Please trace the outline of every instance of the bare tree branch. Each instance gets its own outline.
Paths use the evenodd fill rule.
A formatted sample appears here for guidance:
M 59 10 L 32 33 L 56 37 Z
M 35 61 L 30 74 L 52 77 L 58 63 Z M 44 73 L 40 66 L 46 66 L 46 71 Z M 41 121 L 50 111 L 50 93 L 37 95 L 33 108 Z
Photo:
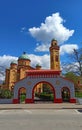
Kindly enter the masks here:
M 62 65 L 62 69 L 67 72 L 72 72 L 82 77 L 82 48 L 77 50 L 75 49 L 73 49 L 73 52 L 70 56 L 69 54 L 69 58 L 70 62 L 68 63 L 63 63 Z

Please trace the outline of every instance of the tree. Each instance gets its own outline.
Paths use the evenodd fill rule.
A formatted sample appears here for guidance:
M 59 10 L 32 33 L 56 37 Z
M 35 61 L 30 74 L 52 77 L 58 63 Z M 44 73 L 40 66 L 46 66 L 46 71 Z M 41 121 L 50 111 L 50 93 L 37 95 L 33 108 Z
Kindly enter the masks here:
M 82 77 L 82 48 L 80 49 L 73 49 L 73 52 L 70 56 L 69 54 L 69 58 L 70 62 L 68 63 L 64 63 L 62 68 L 64 68 L 62 69 L 66 72 L 72 72 L 76 74 L 77 75 Z
M 75 89 L 76 88 L 78 88 L 78 83 L 79 77 L 72 72 L 69 72 L 64 75 L 67 79 L 68 79 L 74 82 Z
M 75 65 L 77 74 L 81 76 L 82 78 L 82 49 L 76 50 L 75 48 L 73 51 L 73 58 L 76 63 Z

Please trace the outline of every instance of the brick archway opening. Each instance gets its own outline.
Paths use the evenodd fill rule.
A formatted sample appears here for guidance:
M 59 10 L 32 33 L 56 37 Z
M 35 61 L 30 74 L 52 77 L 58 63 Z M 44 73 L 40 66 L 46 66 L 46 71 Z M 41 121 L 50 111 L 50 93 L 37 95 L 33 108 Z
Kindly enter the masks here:
M 62 102 L 70 102 L 70 89 L 67 87 L 63 87 L 61 91 Z
M 25 104 L 26 96 L 26 88 L 22 87 L 20 89 L 19 87 L 18 94 L 18 102 L 21 104 Z
M 47 102 L 48 103 L 55 102 L 55 90 L 53 86 L 48 82 L 44 81 L 40 81 L 42 82 L 38 82 L 33 88 L 32 93 L 32 98 L 33 102 L 37 103 L 42 102 L 46 103 Z

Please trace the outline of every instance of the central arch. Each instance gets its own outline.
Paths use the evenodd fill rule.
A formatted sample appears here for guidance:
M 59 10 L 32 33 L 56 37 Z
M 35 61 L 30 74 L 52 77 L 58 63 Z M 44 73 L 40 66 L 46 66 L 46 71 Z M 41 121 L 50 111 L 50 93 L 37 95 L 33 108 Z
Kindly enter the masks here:
M 41 84 L 45 84 L 49 85 L 50 88 L 53 94 L 53 102 L 55 102 L 55 89 L 52 84 L 46 81 L 39 81 L 41 82 L 37 82 L 33 88 L 32 91 L 32 98 L 33 102 L 35 102 L 35 98 L 34 100 L 35 95 L 35 91 L 36 87 L 40 84 L 41 86 Z M 39 94 L 42 93 L 42 89 L 40 88 L 38 88 L 38 92 Z M 44 87 L 45 89 L 45 86 Z M 48 95 L 49 95 L 49 94 L 48 93 Z

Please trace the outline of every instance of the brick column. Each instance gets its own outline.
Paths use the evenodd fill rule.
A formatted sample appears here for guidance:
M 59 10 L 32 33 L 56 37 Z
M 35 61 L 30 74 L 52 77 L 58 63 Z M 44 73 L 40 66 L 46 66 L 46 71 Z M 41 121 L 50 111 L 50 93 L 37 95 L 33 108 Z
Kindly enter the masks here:
M 34 103 L 34 100 L 32 99 L 27 99 L 26 98 L 25 103 Z

